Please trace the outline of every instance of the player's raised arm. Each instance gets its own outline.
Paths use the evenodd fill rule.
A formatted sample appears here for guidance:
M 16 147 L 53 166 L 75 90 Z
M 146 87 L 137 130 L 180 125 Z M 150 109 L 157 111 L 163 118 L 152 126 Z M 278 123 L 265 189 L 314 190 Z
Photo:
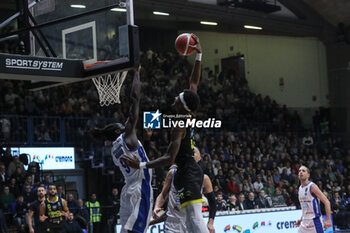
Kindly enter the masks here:
M 201 72 L 201 67 L 202 49 L 199 40 L 199 39 L 196 35 L 192 34 L 192 38 L 195 40 L 196 44 L 192 46 L 190 45 L 192 47 L 197 51 L 196 60 L 194 65 L 192 71 L 189 81 L 189 89 L 194 92 L 197 93 L 197 88 L 200 80 Z
M 135 130 L 138 118 L 139 112 L 139 105 L 141 93 L 141 87 L 140 76 L 139 72 L 140 68 L 139 69 L 134 71 L 133 81 L 130 95 L 130 99 L 131 105 L 129 109 L 129 113 L 127 121 L 125 127 L 125 138 L 127 138 L 131 135 L 134 134 L 136 139 L 136 137 Z M 136 141 L 137 143 L 137 138 Z
M 171 132 L 171 140 L 166 153 L 162 156 L 152 161 L 139 163 L 141 162 L 136 158 L 131 158 L 126 156 L 122 156 L 122 160 L 130 167 L 137 169 L 144 168 L 153 168 L 160 167 L 169 166 L 174 163 L 176 157 L 179 151 L 179 150 L 181 143 L 182 138 L 184 134 L 184 128 L 174 128 Z
M 325 206 L 326 216 L 326 221 L 324 225 L 326 229 L 330 227 L 331 227 L 331 211 L 330 202 L 327 198 L 321 191 L 318 187 L 317 185 L 312 185 L 310 189 L 311 193 L 315 195 L 320 201 L 322 201 Z

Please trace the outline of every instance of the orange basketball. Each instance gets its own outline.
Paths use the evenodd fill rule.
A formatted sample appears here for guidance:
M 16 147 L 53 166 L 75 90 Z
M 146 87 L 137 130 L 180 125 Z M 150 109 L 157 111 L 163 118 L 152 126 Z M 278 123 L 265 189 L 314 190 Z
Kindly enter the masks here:
M 195 45 L 195 40 L 192 38 L 191 33 L 183 33 L 178 36 L 175 41 L 175 47 L 176 49 L 181 55 L 186 56 L 190 55 L 196 50 L 192 48 L 191 49 L 190 45 Z

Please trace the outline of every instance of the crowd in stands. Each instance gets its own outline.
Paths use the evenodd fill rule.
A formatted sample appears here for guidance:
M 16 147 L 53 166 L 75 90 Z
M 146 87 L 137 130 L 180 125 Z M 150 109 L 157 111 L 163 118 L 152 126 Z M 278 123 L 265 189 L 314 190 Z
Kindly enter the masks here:
M 18 156 L 12 156 L 9 149 L 1 153 L 0 160 L 0 187 L 1 191 L 0 196 L 0 228 L 1 232 L 8 233 L 10 226 L 15 227 L 16 232 L 28 232 L 27 216 L 29 211 L 36 211 L 32 205 L 37 198 L 37 187 L 44 187 L 47 191 L 49 184 L 56 184 L 57 188 L 57 196 L 66 200 L 70 212 L 65 225 L 67 233 L 80 233 L 87 232 L 87 229 L 95 229 L 94 232 L 100 232 L 101 222 L 100 216 L 102 213 L 109 217 L 112 223 L 116 223 L 120 205 L 119 189 L 113 188 L 111 195 L 103 202 L 105 209 L 101 211 L 101 205 L 95 193 L 91 194 L 90 198 L 86 200 L 82 200 L 77 193 L 64 192 L 64 183 L 60 182 L 54 183 L 50 174 L 46 174 L 42 177 L 37 169 L 37 163 L 34 162 L 30 163 L 27 170 L 24 169 L 24 165 Z
M 223 127 L 219 130 L 209 130 L 203 129 L 195 131 L 193 136 L 202 156 L 201 166 L 212 181 L 217 200 L 217 211 L 233 210 L 237 211 L 251 209 L 284 206 L 300 206 L 298 199 L 298 170 L 301 164 L 308 166 L 311 171 L 311 178 L 331 201 L 333 211 L 337 212 L 350 207 L 350 150 L 346 150 L 340 137 L 335 136 L 327 110 L 322 109 L 313 116 L 314 127 L 305 130 L 297 112 L 290 112 L 285 105 L 281 106 L 268 96 L 256 94 L 249 90 L 248 82 L 239 71 L 231 70 L 217 74 L 204 67 L 198 93 L 202 102 L 196 118 L 202 119 L 213 117 L 223 120 Z M 87 123 L 75 129 L 82 137 L 91 127 L 99 125 L 95 118 L 112 118 L 117 121 L 125 122 L 128 111 L 128 100 L 131 78 L 125 81 L 121 95 L 123 104 L 113 108 L 99 107 L 97 91 L 91 81 L 34 92 L 26 90 L 27 82 L 0 80 L 0 114 L 9 114 L 50 116 L 89 117 Z M 190 77 L 191 65 L 186 59 L 172 53 L 157 53 L 150 50 L 142 53 L 141 62 L 142 99 L 140 106 L 140 112 L 159 109 L 164 113 L 170 113 L 174 97 L 187 86 L 188 80 L 182 77 Z M 33 167 L 26 171 L 17 157 L 12 157 L 7 150 L 0 158 L 0 177 L 1 187 L 0 204 L 3 212 L 11 213 L 15 216 L 21 216 L 35 198 L 35 186 L 42 185 L 46 187 L 50 182 L 50 177 L 40 179 Z M 151 161 L 164 153 L 169 142 L 169 130 L 154 130 L 149 142 L 147 153 Z M 49 142 L 58 126 L 46 127 L 48 122 L 43 121 L 41 127 L 36 129 L 38 137 Z M 9 139 L 12 132 L 17 129 L 4 116 L 1 120 L 1 137 Z M 81 199 L 74 201 L 74 196 L 68 193 L 67 199 L 74 215 L 85 205 Z M 156 169 L 156 186 L 160 191 L 166 169 Z M 106 203 L 119 207 L 119 189 L 113 189 L 113 194 Z M 117 208 L 108 215 L 117 216 Z

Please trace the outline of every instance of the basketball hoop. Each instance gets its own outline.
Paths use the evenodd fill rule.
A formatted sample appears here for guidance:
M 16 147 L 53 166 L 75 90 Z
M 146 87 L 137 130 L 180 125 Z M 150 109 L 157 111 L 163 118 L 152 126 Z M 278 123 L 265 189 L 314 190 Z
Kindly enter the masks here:
M 114 71 L 109 73 L 97 75 L 97 76 L 92 78 L 92 80 L 98 92 L 99 98 L 99 102 L 101 106 L 107 106 L 112 105 L 116 103 L 120 104 L 121 103 L 120 98 L 120 90 L 128 72 L 129 71 Z M 96 64 L 104 63 L 106 62 L 96 62 L 98 63 Z M 86 68 L 92 65 L 87 65 L 89 66 L 85 66 L 85 69 Z

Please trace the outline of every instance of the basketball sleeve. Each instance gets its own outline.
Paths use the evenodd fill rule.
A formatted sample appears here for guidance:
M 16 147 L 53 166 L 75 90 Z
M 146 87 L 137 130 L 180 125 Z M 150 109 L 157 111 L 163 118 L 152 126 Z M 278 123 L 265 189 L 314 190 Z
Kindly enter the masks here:
M 215 196 L 214 192 L 210 192 L 210 193 L 205 194 L 206 199 L 207 198 L 209 206 L 209 219 L 214 219 L 216 214 L 216 207 Z

